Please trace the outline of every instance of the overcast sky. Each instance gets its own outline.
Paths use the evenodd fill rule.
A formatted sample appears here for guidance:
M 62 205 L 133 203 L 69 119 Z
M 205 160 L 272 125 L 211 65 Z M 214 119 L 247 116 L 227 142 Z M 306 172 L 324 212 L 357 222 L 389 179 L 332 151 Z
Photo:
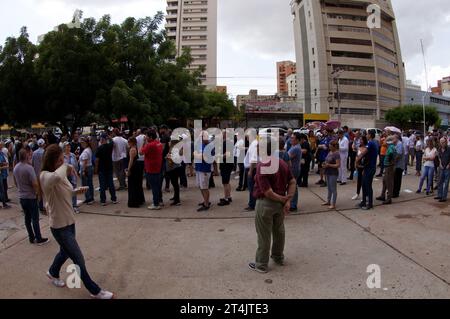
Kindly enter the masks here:
M 295 54 L 292 21 L 289 4 L 290 0 L 219 0 L 218 25 L 218 84 L 227 85 L 232 96 L 248 93 L 249 89 L 257 88 L 261 94 L 272 94 L 276 92 L 276 61 L 288 59 L 294 60 Z M 426 88 L 426 80 L 420 46 L 420 39 L 423 38 L 425 42 L 430 86 L 435 86 L 437 80 L 450 75 L 450 7 L 447 0 L 392 0 L 396 13 L 402 47 L 403 58 L 406 64 L 407 77 Z M 155 14 L 159 10 L 165 11 L 166 0 L 3 0 L 0 15 L 0 40 L 3 44 L 6 37 L 18 34 L 21 26 L 27 25 L 32 42 L 36 42 L 38 35 L 46 33 L 55 26 L 71 20 L 73 12 L 78 8 L 84 10 L 84 17 L 100 18 L 104 14 L 111 14 L 113 22 L 119 23 L 128 16 L 141 17 Z

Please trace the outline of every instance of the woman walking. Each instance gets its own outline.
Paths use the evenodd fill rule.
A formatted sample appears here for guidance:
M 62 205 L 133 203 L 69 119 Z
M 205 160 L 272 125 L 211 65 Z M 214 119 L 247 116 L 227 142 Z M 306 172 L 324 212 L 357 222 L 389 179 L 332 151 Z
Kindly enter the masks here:
M 142 206 L 145 202 L 144 192 L 143 187 L 143 172 L 141 168 L 137 163 L 138 157 L 137 141 L 135 137 L 131 137 L 128 141 L 129 150 L 128 161 L 128 168 L 127 172 L 128 182 L 128 208 L 138 208 Z
M 433 140 L 431 138 L 427 140 L 427 146 L 423 154 L 424 166 L 417 193 L 419 194 L 422 192 L 423 186 L 425 179 L 427 179 L 427 186 L 426 195 L 430 195 L 433 191 L 433 182 L 435 166 L 435 160 L 437 156 L 438 152 L 434 145 Z
M 93 154 L 90 143 L 89 143 L 88 139 L 84 138 L 81 141 L 81 145 L 83 149 L 82 153 L 79 160 L 80 173 L 82 181 L 82 187 L 88 187 L 88 191 L 85 194 L 85 204 L 90 205 L 94 204 L 94 196 L 93 175 L 94 171 L 93 166 Z
M 337 181 L 339 174 L 339 169 L 341 165 L 341 162 L 339 150 L 339 142 L 335 140 L 329 143 L 330 151 L 326 158 L 325 163 L 322 165 L 325 170 L 326 179 L 328 191 L 328 201 L 321 206 L 329 206 L 329 209 L 335 209 L 337 200 Z
M 68 179 L 72 186 L 74 190 L 76 189 L 77 185 L 77 179 L 78 175 L 76 172 L 80 171 L 79 170 L 78 163 L 76 157 L 74 153 L 71 153 L 71 146 L 69 142 L 65 142 L 63 143 L 64 155 L 64 163 L 73 167 L 74 167 L 74 170 L 75 174 L 68 176 Z M 75 213 L 79 213 L 79 211 L 77 203 L 77 197 L 75 193 L 72 198 L 72 205 Z
M 73 167 L 65 164 L 63 152 L 59 146 L 55 144 L 48 147 L 44 156 L 42 171 L 40 178 L 41 185 L 49 217 L 50 228 L 53 235 L 60 247 L 60 251 L 56 256 L 47 274 L 53 285 L 60 288 L 65 286 L 64 281 L 60 279 L 60 270 L 64 263 L 70 258 L 77 267 L 77 272 L 88 291 L 91 293 L 91 297 L 97 299 L 112 299 L 115 295 L 108 291 L 102 290 L 90 277 L 87 271 L 84 258 L 76 239 L 75 222 L 72 205 L 72 197 L 74 193 L 83 194 L 88 188 L 82 188 L 75 192 L 67 177 L 75 173 Z

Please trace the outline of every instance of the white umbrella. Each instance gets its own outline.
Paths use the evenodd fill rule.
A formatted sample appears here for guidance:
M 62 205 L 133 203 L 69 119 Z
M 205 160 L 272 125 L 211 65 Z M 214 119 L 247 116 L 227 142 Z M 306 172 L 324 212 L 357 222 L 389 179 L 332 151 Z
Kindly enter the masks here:
M 399 133 L 403 132 L 399 129 L 393 126 L 389 126 L 391 127 L 387 127 L 383 130 L 388 131 L 390 131 L 394 133 Z

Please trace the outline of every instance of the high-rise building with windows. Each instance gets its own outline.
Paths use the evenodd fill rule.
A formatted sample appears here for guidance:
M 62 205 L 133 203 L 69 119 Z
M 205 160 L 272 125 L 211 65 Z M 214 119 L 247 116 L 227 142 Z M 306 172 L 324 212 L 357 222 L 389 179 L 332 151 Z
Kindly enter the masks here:
M 211 88 L 216 86 L 217 72 L 217 0 L 167 0 L 167 4 L 166 29 L 168 38 L 173 40 L 176 44 L 177 50 L 177 54 L 180 55 L 184 48 L 190 48 L 193 59 L 190 69 L 194 70 L 202 66 L 205 70 L 202 76 L 203 84 Z
M 303 105 L 306 114 L 322 114 L 329 113 L 334 118 L 338 118 L 338 101 L 340 101 L 340 113 L 344 123 L 356 126 L 382 119 L 386 111 L 404 104 L 405 75 L 395 17 L 390 0 L 291 0 L 291 8 L 294 19 L 294 27 L 297 67 L 303 70 L 297 77 L 297 86 L 299 102 Z M 375 3 L 381 9 L 380 28 L 370 28 L 368 22 L 371 13 L 368 6 Z
M 288 95 L 288 87 L 287 78 L 292 75 L 296 73 L 296 63 L 291 61 L 280 61 L 282 62 L 277 62 L 277 92 L 280 96 L 287 95 Z

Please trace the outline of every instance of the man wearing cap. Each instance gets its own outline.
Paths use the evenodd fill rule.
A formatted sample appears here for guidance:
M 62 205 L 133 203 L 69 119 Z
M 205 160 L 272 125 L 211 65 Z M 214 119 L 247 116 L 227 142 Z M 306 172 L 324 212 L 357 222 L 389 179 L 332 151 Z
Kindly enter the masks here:
M 394 144 L 394 137 L 391 136 L 386 139 L 387 149 L 386 153 L 384 157 L 384 161 L 383 165 L 384 165 L 385 174 L 383 178 L 383 187 L 382 191 L 381 196 L 376 199 L 380 201 L 383 201 L 383 205 L 388 205 L 392 204 L 392 200 L 394 188 L 395 166 L 395 160 L 397 155 L 396 152 L 396 148 Z M 387 196 L 385 195 L 387 191 Z
M 108 188 L 113 204 L 118 204 L 113 178 L 113 165 L 112 160 L 113 146 L 114 148 L 113 142 L 109 140 L 109 136 L 105 133 L 103 133 L 100 138 L 100 145 L 96 152 L 95 171 L 98 175 L 100 186 L 100 198 L 102 206 L 106 206 L 106 191 Z
M 42 165 L 42 163 L 45 151 L 45 147 L 46 143 L 43 139 L 38 139 L 37 144 L 39 148 L 35 151 L 33 152 L 32 157 L 32 165 L 34 169 L 36 176 L 40 176 Z M 40 199 L 39 204 L 39 208 L 41 212 L 45 212 L 43 201 L 44 200 Z

